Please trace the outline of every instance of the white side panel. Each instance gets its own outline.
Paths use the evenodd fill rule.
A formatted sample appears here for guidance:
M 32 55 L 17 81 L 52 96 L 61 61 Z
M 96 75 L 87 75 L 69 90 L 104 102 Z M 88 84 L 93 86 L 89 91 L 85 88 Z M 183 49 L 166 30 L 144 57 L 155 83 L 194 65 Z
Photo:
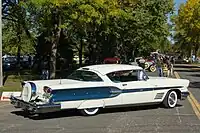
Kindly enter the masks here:
M 112 98 L 108 98 L 104 99 L 105 105 L 106 106 L 120 105 L 122 104 L 122 94 L 120 94 L 120 95 Z
M 143 88 L 154 88 L 155 86 L 151 82 L 145 81 L 135 81 L 131 82 L 127 82 L 125 83 L 126 82 L 122 83 L 127 85 L 124 87 L 124 91 L 128 91 L 124 93 L 123 92 L 123 96 L 122 99 L 123 97 L 122 101 L 123 99 L 123 104 L 129 104 L 144 103 L 153 102 L 154 91 L 152 90 L 148 90 L 144 89 L 143 91 Z
M 79 101 L 71 101 L 61 102 L 61 109 L 73 109 L 78 108 L 81 104 L 81 103 L 85 101 L 81 100 Z
M 91 108 L 98 107 L 104 107 L 105 103 L 104 104 L 104 100 L 86 100 L 88 101 L 84 101 L 78 108 L 79 109 Z
M 148 91 L 144 92 L 138 92 L 128 93 L 124 93 L 122 94 L 123 98 L 123 104 L 132 104 L 143 103 L 152 102 L 152 97 L 153 91 L 150 92 Z

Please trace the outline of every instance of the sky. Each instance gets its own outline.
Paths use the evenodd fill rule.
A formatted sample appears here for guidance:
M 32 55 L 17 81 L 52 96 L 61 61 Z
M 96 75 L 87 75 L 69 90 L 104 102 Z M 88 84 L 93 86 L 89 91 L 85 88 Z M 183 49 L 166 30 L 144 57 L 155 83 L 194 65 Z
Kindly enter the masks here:
M 174 0 L 175 4 L 175 8 L 177 12 L 178 11 L 180 4 L 184 3 L 188 0 Z
M 174 0 L 175 6 L 175 11 L 176 9 L 175 13 L 177 14 L 180 4 L 184 3 L 188 0 Z M 170 37 L 167 38 L 172 42 L 173 45 L 174 42 L 172 38 Z M 168 20 L 168 23 L 172 23 L 170 21 L 170 17 Z M 173 32 L 172 31 L 172 33 L 173 33 Z

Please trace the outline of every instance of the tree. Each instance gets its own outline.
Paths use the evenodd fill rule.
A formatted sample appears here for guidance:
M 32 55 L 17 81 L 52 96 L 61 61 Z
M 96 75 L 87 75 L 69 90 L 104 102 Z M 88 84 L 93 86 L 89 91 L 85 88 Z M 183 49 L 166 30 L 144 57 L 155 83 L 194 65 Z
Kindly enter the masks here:
M 94 63 L 98 60 L 101 61 L 106 57 L 119 56 L 122 60 L 126 61 L 134 56 L 147 55 L 153 50 L 160 48 L 164 48 L 168 45 L 167 38 L 169 35 L 169 26 L 167 23 L 167 16 L 173 9 L 173 0 L 95 0 L 51 0 L 53 1 L 45 0 L 30 0 L 26 1 L 22 1 L 18 4 L 23 11 L 26 19 L 21 18 L 24 21 L 18 21 L 15 23 L 20 25 L 22 33 L 26 33 L 30 40 L 37 40 L 36 50 L 39 58 L 48 55 L 50 56 L 50 68 L 51 78 L 55 78 L 56 66 L 56 61 L 57 57 L 64 53 L 60 48 L 65 46 L 74 51 L 78 51 L 79 59 L 79 65 L 82 66 L 82 58 L 83 54 L 88 56 L 90 60 Z M 14 11 L 9 17 L 15 15 Z
M 176 15 L 175 22 L 176 26 L 175 27 L 176 34 L 175 35 L 176 45 L 177 45 L 185 51 L 188 51 L 189 55 L 194 54 L 197 56 L 197 53 L 199 49 L 200 45 L 200 0 L 188 0 L 186 3 L 181 5 L 177 17 Z
M 18 60 L 18 65 L 20 65 L 20 57 L 22 48 L 24 49 L 23 52 L 30 52 L 30 50 L 33 50 L 33 44 L 34 42 L 31 37 L 31 33 L 30 33 L 28 25 L 28 21 L 26 19 L 26 11 L 23 5 L 19 3 L 21 2 L 20 1 L 12 0 L 3 0 L 3 5 L 2 7 L 4 24 L 3 28 L 4 28 L 3 36 L 3 40 L 4 46 L 3 44 L 4 52 L 8 52 L 8 50 L 12 50 L 10 52 L 13 54 L 17 54 Z M 27 43 L 31 45 L 24 44 Z M 12 36 L 7 36 L 10 35 Z M 22 39 L 23 37 L 23 41 Z M 35 51 L 31 51 L 33 52 Z
M 18 51 L 18 47 L 21 47 L 21 51 L 19 52 L 23 55 L 28 54 L 33 54 L 35 52 L 34 45 L 30 39 L 29 39 L 24 31 L 20 34 L 21 41 L 19 43 L 18 40 L 19 42 L 18 38 L 19 39 L 17 35 L 17 30 L 15 26 L 14 25 L 16 24 L 11 22 L 7 23 L 9 22 L 4 22 L 3 29 L 4 32 L 3 33 L 2 39 L 3 43 L 3 52 L 4 54 L 8 54 L 17 55 Z

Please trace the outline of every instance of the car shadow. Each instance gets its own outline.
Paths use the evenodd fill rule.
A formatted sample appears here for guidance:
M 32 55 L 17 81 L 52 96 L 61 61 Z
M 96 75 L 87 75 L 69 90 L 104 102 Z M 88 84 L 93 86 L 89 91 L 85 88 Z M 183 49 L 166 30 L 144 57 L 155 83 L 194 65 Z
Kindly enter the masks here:
M 183 69 L 185 70 L 177 69 L 176 67 L 175 71 L 180 72 L 200 72 L 200 69 Z
M 187 65 L 179 64 L 175 64 L 174 67 L 179 68 L 199 68 L 199 66 L 195 65 Z
M 77 111 L 79 110 L 63 110 L 59 111 L 47 113 L 42 114 L 38 115 L 37 114 L 35 115 L 29 114 L 23 111 L 14 111 L 10 113 L 14 114 L 18 116 L 21 116 L 25 118 L 28 118 L 34 120 L 39 120 L 52 119 L 57 118 L 68 117 L 81 116 L 81 114 Z
M 76 116 L 85 117 L 81 115 L 78 110 L 63 110 L 61 111 L 54 112 L 50 113 L 47 113 L 39 115 L 32 115 L 28 114 L 23 111 L 14 111 L 10 113 L 14 114 L 18 116 L 21 116 L 25 118 L 28 118 L 34 120 L 40 120 L 53 119 L 65 117 L 78 117 Z M 117 113 L 126 112 L 137 111 L 148 110 L 152 110 L 160 108 L 164 108 L 164 107 L 157 105 L 149 105 L 147 106 L 138 106 L 126 107 L 110 108 L 100 109 L 102 110 L 98 113 L 101 113 L 98 115 L 103 114 Z M 183 105 L 177 104 L 177 107 L 181 107 Z
M 188 76 L 199 77 L 200 77 L 200 74 L 192 74 L 190 75 Z
M 101 114 L 118 113 L 123 112 L 125 112 L 138 111 L 147 110 L 151 110 L 155 109 L 162 108 L 161 106 L 157 105 L 148 105 L 146 106 L 135 106 L 125 107 L 111 108 L 106 108 L 102 110 L 101 109 Z
M 200 88 L 200 82 L 191 82 L 189 86 L 191 88 Z

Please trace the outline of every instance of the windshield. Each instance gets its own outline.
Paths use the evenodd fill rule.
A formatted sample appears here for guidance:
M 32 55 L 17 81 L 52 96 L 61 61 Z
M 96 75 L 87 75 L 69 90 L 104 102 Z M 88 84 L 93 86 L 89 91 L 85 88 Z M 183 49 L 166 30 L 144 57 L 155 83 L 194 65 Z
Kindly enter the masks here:
M 69 79 L 70 79 L 82 81 L 103 81 L 96 73 L 89 71 L 77 70 L 75 71 L 70 75 L 66 78 Z

